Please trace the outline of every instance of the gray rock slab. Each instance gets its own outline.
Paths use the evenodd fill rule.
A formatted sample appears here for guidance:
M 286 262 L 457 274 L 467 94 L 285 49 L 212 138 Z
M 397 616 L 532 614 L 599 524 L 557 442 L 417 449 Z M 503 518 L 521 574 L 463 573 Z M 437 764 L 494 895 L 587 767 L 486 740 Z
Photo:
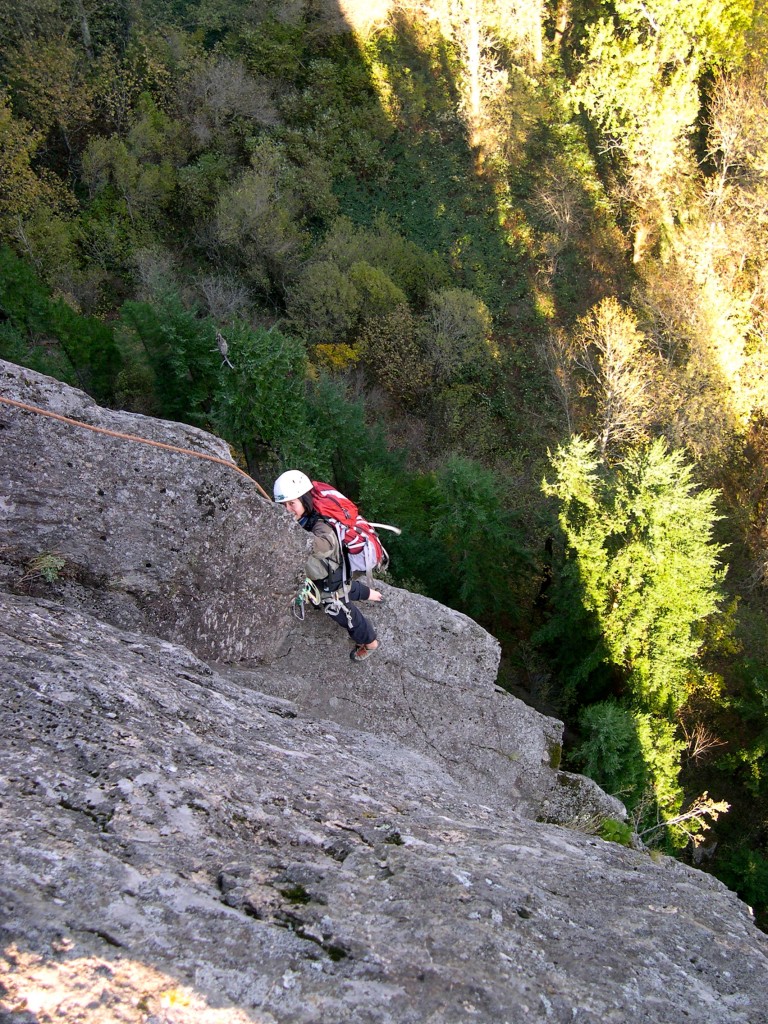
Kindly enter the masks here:
M 497 641 L 473 620 L 430 599 L 378 582 L 385 603 L 360 602 L 358 607 L 375 624 L 381 648 L 361 665 L 350 663 L 347 633 L 319 610 L 309 609 L 303 622 L 293 624 L 277 657 L 268 668 L 260 667 L 251 676 L 241 667 L 220 669 L 232 678 L 293 701 L 314 716 L 323 716 L 350 727 L 386 736 L 437 761 L 455 778 L 482 795 L 527 816 L 560 822 L 592 816 L 626 818 L 625 808 L 588 779 L 559 771 L 563 727 L 560 721 L 540 714 L 495 684 L 501 650 Z
M 0 361 L 0 395 L 101 429 L 219 458 L 221 463 L 90 430 L 0 402 L 0 470 L 5 485 L 0 496 L 0 585 L 14 592 L 54 599 L 117 626 L 183 643 L 203 659 L 258 669 L 239 681 L 296 702 L 309 712 L 392 739 L 435 758 L 462 783 L 524 815 L 562 822 L 597 816 L 624 817 L 624 808 L 587 779 L 558 772 L 562 727 L 495 686 L 500 644 L 472 620 L 429 599 L 386 587 L 386 605 L 363 605 L 379 630 L 382 650 L 362 665 L 351 665 L 346 633 L 320 612 L 310 612 L 301 624 L 289 614 L 290 601 L 303 577 L 308 537 L 282 509 L 263 499 L 252 482 L 236 472 L 226 442 L 193 427 L 100 408 L 84 393 L 32 371 Z M 39 573 L 40 557 L 58 556 L 64 564 L 49 580 Z
M 433 759 L 400 744 L 311 716 L 295 704 L 225 678 L 178 645 L 105 625 L 89 615 L 38 599 L 0 593 L 0 931 L 2 938 L 0 1018 L 18 1024 L 56 1020 L 140 1024 L 273 1024 L 443 1024 L 524 1022 L 762 1024 L 768 1019 L 768 939 L 754 927 L 748 909 L 718 881 L 689 867 L 486 805 Z
M 0 395 L 94 426 L 219 458 L 223 464 L 93 431 L 0 403 L 0 583 L 24 592 L 44 592 L 114 624 L 183 642 L 202 657 L 228 660 L 269 658 L 282 641 L 306 548 L 301 531 L 260 494 L 252 482 L 237 473 L 226 442 L 194 427 L 100 408 L 86 394 L 40 374 L 0 360 Z M 35 575 L 35 559 L 47 554 L 58 555 L 66 561 L 52 588 Z

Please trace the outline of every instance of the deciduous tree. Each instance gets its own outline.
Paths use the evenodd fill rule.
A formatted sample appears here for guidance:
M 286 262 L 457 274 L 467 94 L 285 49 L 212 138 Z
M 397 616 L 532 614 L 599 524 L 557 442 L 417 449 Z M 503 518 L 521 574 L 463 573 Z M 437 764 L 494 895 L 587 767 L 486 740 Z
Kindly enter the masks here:
M 600 132 L 604 151 L 614 152 L 623 171 L 627 194 L 636 213 L 635 260 L 642 258 L 648 236 L 660 222 L 671 224 L 686 177 L 693 171 L 690 138 L 700 109 L 699 84 L 702 75 L 718 62 L 736 59 L 742 52 L 745 30 L 751 15 L 751 4 L 745 1 L 712 3 L 708 0 L 616 0 L 614 17 L 602 17 L 588 26 L 581 69 L 573 85 L 572 97 L 590 116 Z
M 602 300 L 578 321 L 573 331 L 569 333 L 562 329 L 552 331 L 545 346 L 544 355 L 571 429 L 596 436 L 601 454 L 614 453 L 630 441 L 646 436 L 654 415 L 653 385 L 658 367 L 644 336 L 639 330 L 634 315 L 614 298 Z

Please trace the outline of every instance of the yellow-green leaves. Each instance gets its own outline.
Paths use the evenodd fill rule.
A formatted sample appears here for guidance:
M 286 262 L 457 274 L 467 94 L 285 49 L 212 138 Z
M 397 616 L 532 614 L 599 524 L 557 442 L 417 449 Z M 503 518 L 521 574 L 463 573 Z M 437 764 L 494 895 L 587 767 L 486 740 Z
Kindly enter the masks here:
M 551 457 L 556 479 L 543 485 L 546 492 L 560 499 L 559 519 L 571 557 L 582 604 L 594 617 L 610 662 L 620 670 L 633 697 L 650 711 L 665 714 L 684 703 L 688 681 L 701 645 L 700 623 L 717 610 L 721 601 L 720 586 L 724 573 L 719 564 L 722 548 L 713 542 L 715 492 L 698 490 L 681 452 L 670 451 L 662 440 L 628 450 L 619 466 L 610 469 L 597 455 L 595 442 L 575 437 Z M 559 614 L 573 618 L 573 609 L 563 607 Z

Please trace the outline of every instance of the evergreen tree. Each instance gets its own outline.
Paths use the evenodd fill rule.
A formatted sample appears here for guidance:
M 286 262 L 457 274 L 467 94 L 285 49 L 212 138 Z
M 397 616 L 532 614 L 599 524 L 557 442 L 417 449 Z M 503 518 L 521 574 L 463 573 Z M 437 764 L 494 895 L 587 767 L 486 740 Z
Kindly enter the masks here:
M 251 472 L 261 476 L 261 466 L 288 465 L 311 465 L 317 459 L 314 440 L 309 432 L 305 402 L 306 352 L 301 342 L 273 330 L 254 329 L 244 322 L 235 322 L 227 331 L 228 350 L 231 367 L 222 368 L 212 413 L 215 429 L 243 450 Z
M 638 734 L 637 724 L 630 710 L 613 699 L 590 705 L 579 715 L 579 723 L 584 739 L 573 753 L 574 758 L 581 762 L 583 772 L 598 782 L 607 792 L 620 798 L 629 806 L 633 806 L 642 795 L 648 783 L 648 775 Z
M 196 311 L 185 307 L 178 295 L 168 291 L 154 302 L 128 302 L 122 307 L 120 333 L 124 351 L 137 350 L 143 352 L 143 358 L 152 370 L 154 390 L 160 416 L 207 427 L 216 380 L 218 357 L 215 340 L 215 326 L 211 320 L 198 317 Z
M 512 584 L 524 559 L 522 543 L 517 531 L 514 510 L 505 503 L 505 495 L 496 475 L 474 460 L 456 455 L 450 455 L 436 474 L 437 485 L 431 532 L 432 538 L 440 543 L 446 552 L 453 579 L 453 602 L 470 616 L 480 620 L 496 633 L 502 633 L 506 624 L 515 618 L 516 610 Z
M 405 454 L 389 451 L 381 424 L 368 425 L 365 404 L 362 398 L 353 399 L 347 396 L 347 389 L 343 381 L 322 374 L 309 387 L 306 402 L 309 431 L 314 441 L 317 461 L 307 465 L 307 472 L 332 483 L 356 502 L 360 496 L 361 482 L 369 468 L 393 473 L 398 476 Z M 383 515 L 390 515 L 385 504 Z M 366 513 L 372 515 L 370 507 L 366 506 Z
M 80 315 L 61 299 L 54 299 L 29 266 L 6 247 L 0 247 L 0 320 L 5 321 L 0 336 L 0 357 L 16 360 L 41 372 L 51 373 L 71 384 L 87 391 L 100 401 L 107 402 L 112 399 L 115 378 L 121 366 L 121 357 L 111 328 L 95 318 Z
M 621 672 L 630 694 L 647 710 L 666 715 L 685 702 L 687 684 L 701 644 L 701 623 L 716 611 L 721 600 L 720 584 L 724 574 L 718 563 L 723 548 L 713 542 L 715 493 L 698 489 L 680 451 L 669 451 L 663 439 L 628 451 L 622 463 L 611 469 L 597 456 L 595 442 L 576 437 L 551 458 L 557 479 L 544 483 L 544 492 L 560 499 L 559 519 L 570 556 L 566 594 L 573 599 L 576 579 L 581 593 L 581 606 L 575 609 L 560 602 L 555 615 L 580 627 L 585 611 L 598 626 L 604 659 Z M 591 652 L 585 658 L 591 669 Z

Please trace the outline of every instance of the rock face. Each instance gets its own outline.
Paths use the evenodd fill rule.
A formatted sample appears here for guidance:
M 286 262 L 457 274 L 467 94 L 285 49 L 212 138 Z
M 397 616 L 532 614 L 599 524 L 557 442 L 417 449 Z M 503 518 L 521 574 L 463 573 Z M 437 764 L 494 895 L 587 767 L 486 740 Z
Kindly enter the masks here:
M 365 607 L 378 620 L 383 652 L 352 671 L 345 633 L 320 612 L 298 624 L 288 609 L 301 579 L 308 537 L 283 510 L 261 498 L 252 481 L 238 474 L 224 442 L 196 428 L 101 409 L 86 395 L 42 375 L 0 361 L 0 396 L 107 430 L 213 456 L 225 464 L 94 431 L 0 402 L 0 470 L 10 485 L 0 505 L 0 582 L 17 592 L 54 598 L 114 625 L 181 642 L 205 660 L 261 667 L 241 680 L 344 724 L 386 735 L 432 757 L 481 794 L 492 790 L 521 813 L 567 823 L 584 815 L 623 816 L 623 808 L 586 779 L 557 772 L 563 725 L 534 711 L 495 687 L 500 645 L 472 620 L 425 598 L 387 587 L 387 608 Z M 55 555 L 64 563 L 51 582 L 40 575 L 40 561 Z
M 35 572 L 35 560 L 53 554 L 65 560 L 57 594 L 109 623 L 179 640 L 202 657 L 226 659 L 268 659 L 282 639 L 306 543 L 286 517 L 276 517 L 273 505 L 262 498 L 252 482 L 237 473 L 226 444 L 212 435 L 188 426 L 102 409 L 83 393 L 37 373 L 0 361 L 0 395 L 110 431 L 142 437 L 166 445 L 188 449 L 223 460 L 229 466 L 93 431 L 0 403 L 0 466 L 4 486 L 0 508 L 0 572 L 9 583 Z
M 20 368 L 0 363 L 0 395 L 109 429 L 212 455 L 226 465 L 97 433 L 0 403 L 0 822 L 0 922 L 6 966 L 0 969 L 0 1022 L 39 1024 L 54 1020 L 143 1024 L 443 1024 L 545 1021 L 765 1024 L 768 1019 L 768 943 L 738 899 L 711 876 L 553 824 L 623 812 L 592 783 L 556 770 L 561 728 L 494 686 L 499 645 L 471 620 L 423 598 L 385 587 L 386 604 L 368 608 L 380 632 L 381 652 L 361 666 L 350 665 L 345 633 L 319 612 L 298 623 L 287 611 L 306 553 L 307 535 L 233 469 L 224 443 L 192 428 L 101 410 L 79 392 Z
M 433 761 L 392 742 L 309 717 L 294 705 L 224 679 L 180 646 L 102 625 L 95 619 L 37 599 L 0 595 L 0 631 L 7 656 L 0 721 L 0 923 L 6 959 L 0 991 L 1 1020 L 18 1024 L 56 1020 L 156 1024 L 268 1022 L 385 1024 L 538 1022 L 762 1024 L 768 1019 L 768 940 L 755 929 L 745 906 L 716 880 L 687 867 L 562 828 L 529 821 L 491 799 L 482 803 Z
M 561 754 L 562 722 L 543 716 L 495 685 L 500 653 L 498 643 L 474 621 L 431 600 L 380 583 L 385 599 L 384 605 L 361 603 L 360 608 L 375 623 L 381 649 L 361 666 L 350 666 L 345 634 L 320 611 L 308 612 L 304 621 L 291 627 L 273 664 L 250 674 L 241 668 L 225 670 L 229 677 L 291 700 L 316 717 L 328 717 L 345 726 L 384 735 L 435 760 L 454 777 L 486 799 L 490 793 L 523 815 L 564 822 L 591 815 L 625 817 L 625 809 L 585 778 L 557 771 Z

